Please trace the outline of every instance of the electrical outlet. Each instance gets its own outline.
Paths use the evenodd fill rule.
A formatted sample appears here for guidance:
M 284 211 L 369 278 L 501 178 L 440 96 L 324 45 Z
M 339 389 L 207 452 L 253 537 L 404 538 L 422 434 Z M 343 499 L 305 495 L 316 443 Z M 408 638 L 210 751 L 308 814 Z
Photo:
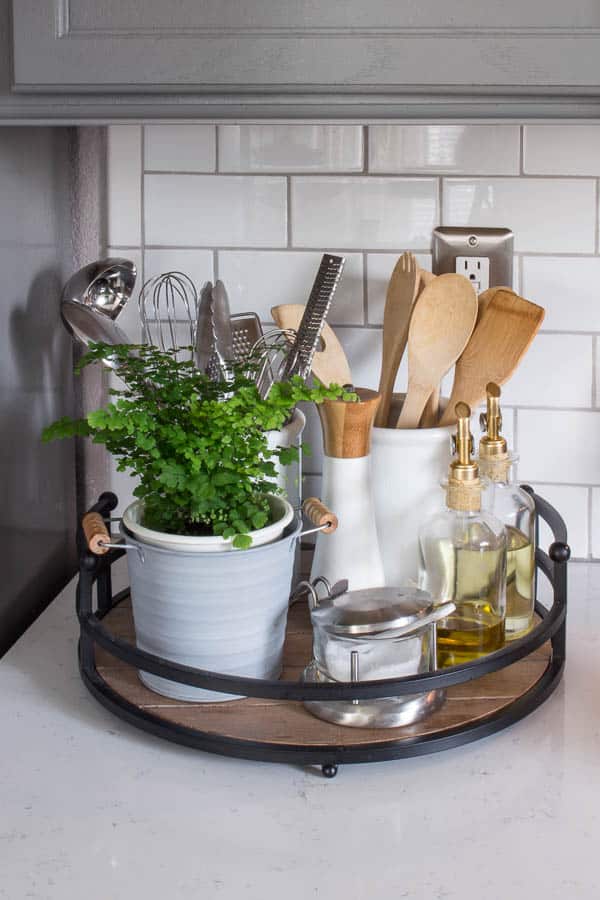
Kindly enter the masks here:
M 488 257 L 457 256 L 455 268 L 456 273 L 461 274 L 470 280 L 477 294 L 488 289 L 490 285 L 489 281 L 490 261 Z
M 512 231 L 507 228 L 479 228 L 442 226 L 435 229 L 433 235 L 433 249 L 432 270 L 435 275 L 458 272 L 469 278 L 478 293 L 490 287 L 499 286 L 513 287 L 513 251 L 514 239 Z

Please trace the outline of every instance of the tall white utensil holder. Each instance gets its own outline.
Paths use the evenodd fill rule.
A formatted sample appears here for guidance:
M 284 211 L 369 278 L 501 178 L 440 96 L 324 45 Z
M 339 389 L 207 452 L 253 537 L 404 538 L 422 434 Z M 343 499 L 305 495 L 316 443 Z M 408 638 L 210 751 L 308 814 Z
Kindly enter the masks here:
M 444 496 L 439 483 L 446 477 L 451 451 L 451 439 L 456 426 L 409 429 L 387 428 L 373 428 L 372 447 L 373 498 L 386 586 L 401 586 L 417 578 L 419 562 L 418 534 L 420 526 L 444 504 Z M 394 395 L 389 422 L 396 422 L 405 395 Z M 445 408 L 446 402 L 442 400 L 441 409 Z
M 356 389 L 361 402 L 326 401 L 318 407 L 324 438 L 324 450 L 322 498 L 325 505 L 335 510 L 339 523 L 337 531 L 329 536 L 318 535 L 311 571 L 311 579 L 323 575 L 332 584 L 341 579 L 347 579 L 351 590 L 384 585 L 384 571 L 379 545 L 372 492 L 370 446 L 372 426 L 380 395 L 365 389 Z

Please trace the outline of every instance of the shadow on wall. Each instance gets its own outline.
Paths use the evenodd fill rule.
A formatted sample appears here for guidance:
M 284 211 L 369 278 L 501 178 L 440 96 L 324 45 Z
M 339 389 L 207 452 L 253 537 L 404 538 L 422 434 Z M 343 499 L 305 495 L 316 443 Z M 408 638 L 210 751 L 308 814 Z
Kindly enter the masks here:
M 73 413 L 72 342 L 60 320 L 60 299 L 70 227 L 68 183 L 68 129 L 13 129 L 8 138 L 0 128 L 0 194 L 18 198 L 19 204 L 0 207 L 0 420 L 0 478 L 1 490 L 0 537 L 3 561 L 0 600 L 0 655 L 4 652 L 72 576 L 75 560 L 73 531 L 75 520 L 75 454 L 72 442 L 41 444 L 42 428 L 60 416 Z

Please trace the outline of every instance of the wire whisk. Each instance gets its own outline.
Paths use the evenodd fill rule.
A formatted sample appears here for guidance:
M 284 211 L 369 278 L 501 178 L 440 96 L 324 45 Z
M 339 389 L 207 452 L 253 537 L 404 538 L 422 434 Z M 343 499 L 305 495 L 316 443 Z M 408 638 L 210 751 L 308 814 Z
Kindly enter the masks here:
M 248 359 L 253 368 L 251 375 L 262 398 L 266 399 L 273 384 L 282 380 L 288 358 L 293 349 L 296 333 L 295 329 L 271 329 L 263 334 L 252 347 Z
M 139 312 L 143 330 L 143 340 L 161 350 L 176 349 L 180 347 L 195 347 L 199 300 L 197 291 L 191 279 L 182 272 L 174 271 L 161 274 L 148 279 L 142 286 L 138 299 Z M 194 349 L 188 350 L 190 359 L 194 359 Z

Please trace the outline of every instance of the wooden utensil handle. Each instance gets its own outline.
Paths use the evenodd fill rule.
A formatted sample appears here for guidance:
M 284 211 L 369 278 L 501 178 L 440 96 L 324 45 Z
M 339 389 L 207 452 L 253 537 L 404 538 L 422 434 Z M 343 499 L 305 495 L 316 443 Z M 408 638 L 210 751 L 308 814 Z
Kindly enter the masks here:
M 392 351 L 384 345 L 383 352 L 382 368 L 378 390 L 381 397 L 380 403 L 376 413 L 374 423 L 375 427 L 387 428 L 395 381 L 402 357 L 404 354 L 408 338 L 408 324 L 403 334 L 399 339 Z
M 421 417 L 419 427 L 424 428 L 429 428 L 437 426 L 439 416 L 440 394 L 440 388 L 438 387 L 430 396 Z
M 317 527 L 327 525 L 328 527 L 324 528 L 322 533 L 327 534 L 335 532 L 339 523 L 336 515 L 329 510 L 319 499 L 312 497 L 306 499 L 303 503 L 302 508 L 304 513 L 311 522 Z
M 111 538 L 102 516 L 96 512 L 90 512 L 85 514 L 82 520 L 82 526 L 90 552 L 96 555 L 103 555 L 107 553 L 110 548 L 103 546 L 104 543 L 110 543 Z
M 396 427 L 399 428 L 418 428 L 421 417 L 424 409 L 433 389 L 431 385 L 425 386 L 417 384 L 411 384 L 409 379 L 409 384 L 407 394 Z

